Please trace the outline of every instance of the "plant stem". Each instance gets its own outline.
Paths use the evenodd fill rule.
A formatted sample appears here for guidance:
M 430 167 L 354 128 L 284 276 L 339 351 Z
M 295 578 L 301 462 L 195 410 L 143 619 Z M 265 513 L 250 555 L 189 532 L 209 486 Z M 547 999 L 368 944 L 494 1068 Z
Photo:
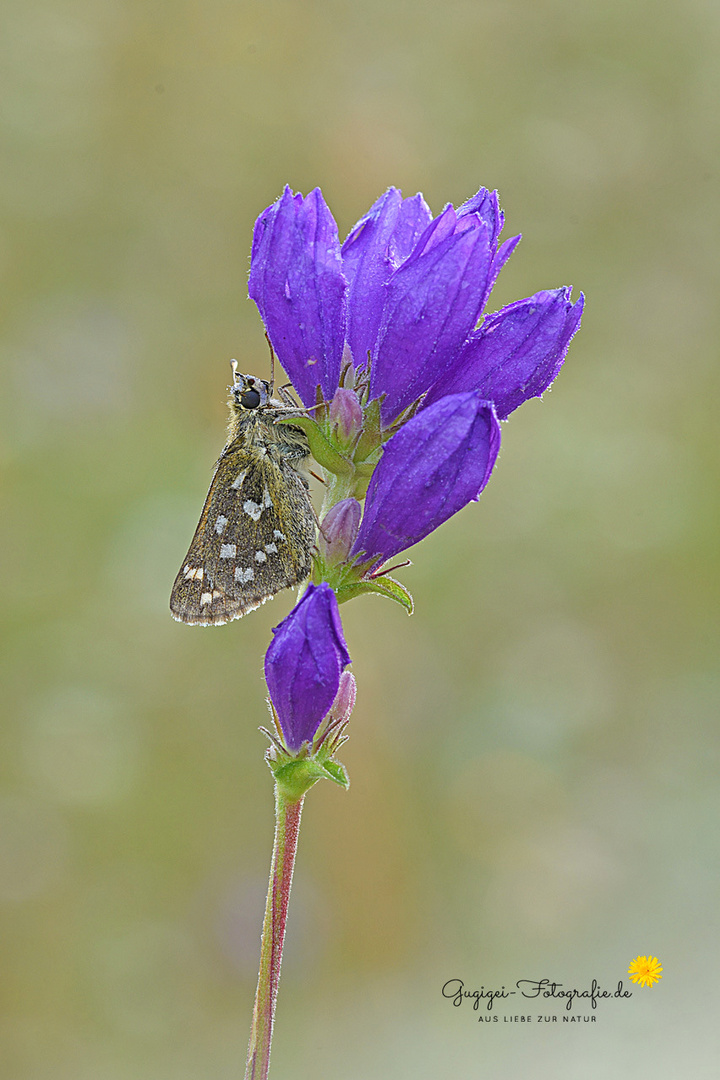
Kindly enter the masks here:
M 278 990 L 288 906 L 304 795 L 293 802 L 275 785 L 276 822 L 274 845 L 262 935 L 260 965 L 249 1044 L 245 1080 L 266 1080 L 268 1075 L 274 1016 Z
M 356 479 L 354 475 L 335 475 L 323 469 L 325 481 L 324 499 L 320 515 L 321 522 L 333 506 L 344 499 L 353 496 Z

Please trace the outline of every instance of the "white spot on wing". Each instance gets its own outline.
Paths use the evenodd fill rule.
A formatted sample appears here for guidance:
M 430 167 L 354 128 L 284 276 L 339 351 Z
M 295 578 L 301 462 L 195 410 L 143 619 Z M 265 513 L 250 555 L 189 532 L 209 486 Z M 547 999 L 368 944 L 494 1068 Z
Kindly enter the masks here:
M 235 558 L 237 549 L 235 544 L 222 544 L 220 550 L 219 557 L 222 559 Z
M 284 533 L 277 529 L 275 529 L 273 533 L 275 540 L 286 541 L 286 537 Z
M 201 606 L 207 605 L 212 603 L 213 596 L 211 592 L 206 592 L 201 595 L 200 602 Z
M 267 556 L 265 552 L 261 550 L 257 550 L 255 554 L 255 560 L 260 563 L 263 563 L 267 561 Z
M 228 520 L 225 516 L 219 515 L 215 523 L 214 528 L 215 532 L 219 535 L 221 535 L 224 529 L 227 524 Z
M 242 470 L 238 475 L 233 482 L 231 486 L 234 489 L 239 489 L 242 485 L 244 481 L 246 476 L 247 470 Z
M 253 580 L 254 576 L 254 571 L 252 567 L 244 569 L 240 567 L 236 567 L 234 574 L 235 580 L 240 583 L 244 583 Z
M 243 502 L 243 509 L 254 521 L 258 521 L 263 511 L 263 506 L 256 503 L 252 500 L 248 499 Z
M 269 554 L 276 553 L 278 550 L 276 544 L 272 542 L 265 545 L 265 552 Z

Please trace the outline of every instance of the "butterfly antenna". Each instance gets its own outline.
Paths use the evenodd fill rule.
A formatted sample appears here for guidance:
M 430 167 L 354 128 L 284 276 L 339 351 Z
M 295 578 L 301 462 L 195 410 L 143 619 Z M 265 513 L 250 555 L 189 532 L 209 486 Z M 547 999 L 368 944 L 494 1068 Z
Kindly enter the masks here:
M 274 372 L 275 356 L 273 348 L 268 334 L 266 330 L 265 336 L 270 352 L 271 371 L 270 388 L 271 395 L 274 387 Z

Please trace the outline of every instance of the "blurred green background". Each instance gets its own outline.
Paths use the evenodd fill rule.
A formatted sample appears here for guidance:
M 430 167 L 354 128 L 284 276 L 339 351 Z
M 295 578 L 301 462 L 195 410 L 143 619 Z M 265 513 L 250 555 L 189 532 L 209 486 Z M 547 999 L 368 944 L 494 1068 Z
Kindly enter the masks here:
M 293 603 L 290 593 L 221 630 L 178 626 L 166 611 L 169 590 L 195 525 L 223 436 L 230 356 L 260 376 L 269 369 L 260 320 L 245 291 L 252 222 L 288 182 L 304 192 L 320 184 L 344 234 L 389 184 L 424 193 L 435 212 L 485 186 L 499 188 L 509 234 L 525 235 L 492 296 L 490 307 L 571 282 L 589 297 L 583 326 L 553 393 L 528 404 L 506 425 L 500 463 L 485 495 L 418 548 L 402 577 L 416 598 L 416 615 L 368 597 L 342 609 L 360 692 L 345 755 L 351 791 L 318 786 L 306 801 L 272 1066 L 277 1079 L 384 1077 L 573 1080 L 717 1075 L 718 849 L 718 176 L 720 7 L 705 0 L 443 2 L 64 0 L 5 1 L 0 35 L 2 392 L 3 708 L 0 820 L 1 1075 L 8 1080 L 227 1080 L 243 1074 L 272 829 L 272 791 L 257 725 L 266 722 L 261 663 L 271 630 Z M 659 986 L 600 1008 L 594 1026 L 482 1025 L 441 997 L 443 982 L 462 977 L 473 988 L 548 976 L 571 986 L 615 985 L 637 954 L 658 955 L 666 970 Z

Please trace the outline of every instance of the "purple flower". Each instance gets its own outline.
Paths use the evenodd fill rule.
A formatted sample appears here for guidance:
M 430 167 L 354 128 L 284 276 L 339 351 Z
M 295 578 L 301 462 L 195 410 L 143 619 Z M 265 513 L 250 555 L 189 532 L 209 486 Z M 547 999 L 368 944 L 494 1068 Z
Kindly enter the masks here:
M 475 198 L 493 209 L 492 217 L 482 213 L 456 211 L 449 205 L 419 236 L 409 256 L 393 270 L 382 290 L 379 325 L 372 355 L 371 397 L 385 395 L 382 407 L 383 419 L 389 423 L 423 393 L 454 361 L 468 336 L 477 323 L 496 277 L 519 237 L 498 251 L 497 234 L 502 223 L 495 193 L 492 197 L 483 189 Z
M 403 199 L 398 189 L 390 188 L 355 226 L 340 249 L 336 226 L 318 188 L 304 198 L 287 188 L 279 200 L 261 214 L 255 226 L 249 292 L 257 304 L 279 358 L 306 406 L 315 405 L 317 386 L 329 401 L 337 388 L 346 343 L 357 369 L 372 361 L 370 396 L 383 398 L 382 417 L 386 426 L 431 387 L 442 383 L 446 393 L 454 390 L 447 378 L 470 341 L 498 273 L 520 238 L 498 243 L 503 221 L 496 192 L 480 191 L 456 210 L 450 204 L 434 219 L 421 195 Z
M 328 584 L 323 583 L 316 587 L 310 583 L 301 600 L 274 631 L 274 636 L 265 657 L 265 674 L 271 700 L 276 711 L 288 750 L 297 751 L 305 741 L 312 739 L 320 724 L 332 707 L 340 686 L 343 670 L 351 661 L 344 638 L 335 594 Z
M 424 407 L 445 395 L 476 388 L 483 397 L 494 402 L 498 419 L 504 419 L 529 397 L 541 395 L 555 379 L 562 365 L 572 337 L 578 328 L 584 304 L 583 296 L 573 305 L 570 299 L 570 287 L 540 292 L 524 300 L 518 301 L 487 317 L 479 330 L 472 332 L 449 370 L 432 384 L 423 402 Z
M 386 442 L 369 484 L 363 519 L 350 553 L 377 564 L 417 542 L 478 495 L 487 482 L 499 448 L 499 423 L 528 398 L 542 394 L 558 373 L 582 316 L 584 297 L 572 304 L 569 287 L 540 293 L 507 306 L 478 323 L 498 274 L 520 238 L 499 242 L 504 220 L 496 194 L 483 188 L 456 209 L 449 204 L 434 220 L 421 194 L 405 199 L 395 187 L 387 190 L 353 228 L 341 248 L 335 224 L 318 188 L 305 198 L 286 189 L 282 197 L 259 217 L 255 230 L 249 290 L 258 305 L 278 356 L 306 406 L 316 405 L 318 387 L 330 405 L 331 434 L 349 469 L 364 467 L 403 412 L 420 400 L 419 411 Z M 362 379 L 339 388 L 343 358 L 350 356 L 357 372 L 370 365 L 369 389 Z M 381 399 L 381 432 L 366 408 L 373 399 Z M 357 486 L 345 490 L 361 499 L 369 473 L 357 471 Z M 324 436 L 316 438 L 315 456 L 325 454 Z M 352 530 L 343 518 L 345 547 Z
M 352 552 L 376 563 L 388 559 L 421 540 L 469 502 L 477 499 L 490 477 L 500 447 L 500 429 L 492 404 L 482 399 L 478 392 L 447 395 L 418 414 L 387 442 L 369 485 L 363 518 Z
M 373 354 L 382 315 L 386 283 L 396 269 L 410 254 L 415 244 L 432 220 L 431 213 L 421 194 L 405 200 L 397 189 L 389 188 L 350 232 L 342 247 L 343 268 L 348 281 L 349 293 L 347 340 L 357 366 L 364 366 L 368 356 Z
M 249 293 L 256 303 L 276 352 L 302 400 L 308 406 L 315 405 L 315 389 L 319 383 L 326 398 L 331 399 L 338 385 L 345 333 L 346 311 L 346 282 L 343 275 L 337 226 L 318 188 L 304 198 L 287 187 L 280 199 L 265 210 L 256 221 L 253 238 Z

